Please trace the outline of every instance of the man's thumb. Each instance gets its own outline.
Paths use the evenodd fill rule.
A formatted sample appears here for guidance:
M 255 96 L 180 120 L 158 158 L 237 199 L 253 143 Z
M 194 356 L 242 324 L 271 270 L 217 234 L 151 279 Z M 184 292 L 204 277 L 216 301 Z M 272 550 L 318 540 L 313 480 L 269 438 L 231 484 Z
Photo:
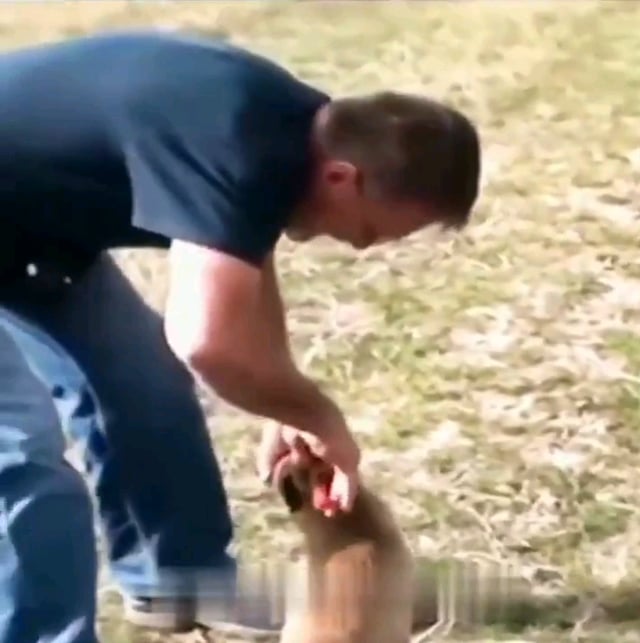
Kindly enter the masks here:
M 280 428 L 276 425 L 269 425 L 263 430 L 261 440 L 256 453 L 256 465 L 258 476 L 263 482 L 268 484 L 270 480 L 274 466 L 279 457 L 282 453 L 284 446 L 280 437 Z

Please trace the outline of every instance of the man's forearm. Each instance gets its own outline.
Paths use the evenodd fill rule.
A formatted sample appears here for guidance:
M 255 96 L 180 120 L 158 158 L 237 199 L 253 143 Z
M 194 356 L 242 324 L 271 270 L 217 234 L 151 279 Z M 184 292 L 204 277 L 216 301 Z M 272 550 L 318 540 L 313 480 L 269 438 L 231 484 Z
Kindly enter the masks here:
M 218 322 L 214 331 L 208 331 L 212 340 L 200 342 L 193 350 L 182 350 L 185 361 L 221 398 L 249 413 L 266 417 L 317 435 L 344 421 L 339 409 L 317 386 L 296 368 L 289 346 L 282 300 L 280 296 L 272 255 L 265 263 L 261 277 L 260 289 L 256 298 L 243 303 L 242 314 L 223 324 Z
M 221 398 L 247 412 L 272 419 L 322 437 L 323 433 L 336 428 L 336 424 L 345 422 L 341 412 L 332 400 L 324 394 L 316 384 L 301 374 L 292 364 L 268 372 L 249 366 L 245 366 L 239 361 L 231 360 L 225 364 L 218 362 L 213 367 L 202 363 L 194 366 L 201 377 Z

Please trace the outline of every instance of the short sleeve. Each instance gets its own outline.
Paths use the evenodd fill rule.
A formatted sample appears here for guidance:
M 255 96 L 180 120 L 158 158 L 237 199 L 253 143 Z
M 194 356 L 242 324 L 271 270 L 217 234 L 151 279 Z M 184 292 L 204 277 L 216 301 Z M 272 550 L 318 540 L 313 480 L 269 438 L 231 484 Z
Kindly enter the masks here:
M 254 264 L 259 264 L 276 244 L 290 214 L 290 203 L 280 177 L 287 174 L 287 168 L 270 161 L 267 145 L 255 145 L 250 137 L 245 140 L 232 126 L 224 127 L 215 123 L 215 113 L 205 112 L 201 108 L 177 110 L 174 105 L 169 115 L 154 109 L 143 114 L 130 113 L 120 124 L 120 138 L 132 189 L 132 225 L 171 239 L 177 239 L 217 249 Z M 269 132 L 265 131 L 262 136 L 269 138 Z

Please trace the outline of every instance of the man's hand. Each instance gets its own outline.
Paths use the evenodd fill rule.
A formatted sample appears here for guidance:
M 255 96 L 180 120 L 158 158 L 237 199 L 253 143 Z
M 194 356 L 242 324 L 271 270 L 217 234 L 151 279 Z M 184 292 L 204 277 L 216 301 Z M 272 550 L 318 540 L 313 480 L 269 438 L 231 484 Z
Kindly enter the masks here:
M 358 481 L 358 469 L 360 458 L 360 451 L 350 432 L 345 426 L 327 439 L 322 440 L 312 434 L 292 428 L 273 425 L 264 430 L 257 456 L 258 473 L 263 481 L 270 482 L 277 463 L 288 454 L 293 465 L 311 464 L 313 458 L 321 459 L 332 467 L 333 472 L 326 504 L 315 508 L 324 511 L 325 515 L 331 516 L 338 510 L 346 512 L 350 511 L 357 493 Z

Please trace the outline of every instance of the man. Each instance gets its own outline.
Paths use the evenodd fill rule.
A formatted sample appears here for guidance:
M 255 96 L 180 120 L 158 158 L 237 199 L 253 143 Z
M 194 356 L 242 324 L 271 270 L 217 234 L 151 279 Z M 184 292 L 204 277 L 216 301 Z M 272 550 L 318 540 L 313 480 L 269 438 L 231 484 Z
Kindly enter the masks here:
M 296 368 L 290 353 L 273 260 L 273 250 L 281 233 L 301 242 L 323 234 L 360 248 L 402 237 L 431 223 L 464 226 L 477 195 L 480 157 L 477 133 L 462 114 L 425 99 L 388 93 L 368 97 L 333 100 L 265 59 L 229 45 L 157 33 L 119 33 L 93 36 L 1 54 L 0 69 L 0 276 L 0 643 L 95 643 L 96 563 L 91 503 L 82 477 L 64 461 L 65 434 L 82 447 L 86 474 L 97 502 L 111 572 L 126 599 L 127 617 L 137 624 L 182 629 L 203 621 L 196 607 L 207 597 L 230 599 L 230 611 L 219 619 L 234 620 L 236 563 L 226 552 L 233 533 L 226 496 L 194 389 L 193 373 L 232 405 L 292 428 L 298 446 L 304 444 L 334 467 L 333 510 L 349 511 L 356 490 L 359 450 L 337 405 Z M 170 284 L 165 319 L 146 306 L 105 252 L 123 246 L 169 248 Z

